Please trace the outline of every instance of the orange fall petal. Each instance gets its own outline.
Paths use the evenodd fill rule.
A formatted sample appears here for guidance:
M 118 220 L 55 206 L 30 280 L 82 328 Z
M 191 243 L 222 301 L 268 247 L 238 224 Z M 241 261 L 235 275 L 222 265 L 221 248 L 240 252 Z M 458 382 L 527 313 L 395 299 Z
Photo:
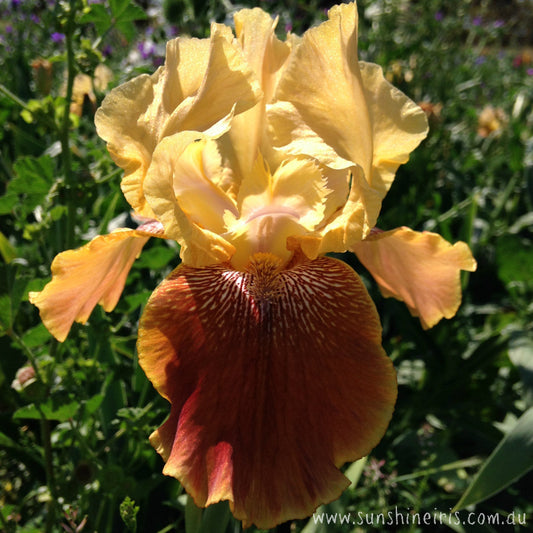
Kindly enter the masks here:
M 424 329 L 431 328 L 443 318 L 450 318 L 454 316 L 461 302 L 460 270 L 475 271 L 476 263 L 468 246 L 463 242 L 458 242 L 453 245 L 437 234 L 429 232 L 418 232 L 405 227 L 383 232 L 377 231 L 351 248 L 377 282 L 384 296 L 392 297 L 405 302 L 412 315 L 419 318 Z
M 396 397 L 396 380 L 393 366 L 381 347 L 381 329 L 376 310 L 358 276 L 345 263 L 323 257 L 282 270 L 278 259 L 269 254 L 256 254 L 244 272 L 232 270 L 229 264 L 203 268 L 179 267 L 154 291 L 141 320 L 138 347 L 140 363 L 155 388 L 172 403 L 170 418 L 150 437 L 153 445 L 166 461 L 164 473 L 178 478 L 200 507 L 228 499 L 233 515 L 247 526 L 253 524 L 267 529 L 288 519 L 308 517 L 319 504 L 336 499 L 349 483 L 338 469 L 344 462 L 355 460 L 369 453 L 382 437 L 389 422 Z
M 130 229 L 119 229 L 107 235 L 98 236 L 84 246 L 74 250 L 68 250 L 57 255 L 51 265 L 52 279 L 42 291 L 29 293 L 30 302 L 38 307 L 42 321 L 55 338 L 61 342 L 65 340 L 74 321 L 82 323 L 86 322 L 95 306 L 100 303 L 107 312 L 114 308 L 123 290 L 127 276 L 134 261 L 151 235 L 160 237 L 161 230 L 158 224 L 148 223 L 136 230 Z

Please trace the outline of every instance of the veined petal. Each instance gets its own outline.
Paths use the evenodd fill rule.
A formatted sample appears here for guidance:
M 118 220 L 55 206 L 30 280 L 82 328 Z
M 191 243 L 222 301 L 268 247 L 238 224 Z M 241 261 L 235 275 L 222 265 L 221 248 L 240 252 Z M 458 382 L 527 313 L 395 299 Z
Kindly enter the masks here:
M 426 136 L 428 131 L 428 125 L 426 116 L 423 110 L 398 89 L 389 83 L 384 77 L 380 66 L 371 63 L 359 62 L 366 103 L 368 107 L 371 123 L 374 142 L 374 150 L 372 164 L 372 171 L 369 182 L 384 198 L 392 183 L 398 166 L 407 162 L 410 154 Z
M 363 241 L 354 245 L 352 249 L 377 282 L 384 296 L 393 297 L 405 302 L 413 316 L 419 317 L 424 330 L 432 327 L 444 317 L 449 318 L 454 316 L 461 302 L 460 270 L 472 271 L 476 270 L 476 263 L 467 245 L 463 242 L 458 242 L 452 245 L 437 234 L 428 232 L 416 232 L 404 226 L 390 231 L 373 233 Z
M 291 518 L 306 518 L 319 504 L 336 499 L 349 482 L 338 469 L 342 464 L 368 454 L 382 436 L 388 424 L 396 398 L 396 380 L 392 365 L 381 347 L 381 330 L 376 310 L 359 278 L 347 265 L 326 256 L 280 271 L 281 262 L 269 254 L 256 254 L 245 272 L 235 271 L 225 264 L 197 270 L 181 265 L 154 291 L 141 320 L 138 347 L 140 364 L 158 391 L 172 403 L 170 418 L 150 437 L 153 445 L 166 461 L 163 473 L 177 477 L 200 507 L 227 499 L 236 518 L 265 529 Z
M 80 248 L 63 252 L 57 255 L 51 265 L 52 279 L 41 292 L 30 292 L 28 300 L 39 308 L 42 321 L 55 338 L 61 342 L 65 340 L 74 321 L 82 323 L 86 322 L 97 303 L 101 304 L 106 311 L 111 311 L 115 306 L 125 285 L 126 278 L 133 262 L 139 254 L 150 236 L 162 236 L 160 225 L 146 224 L 140 230 L 126 229 L 119 229 L 107 235 L 98 236 Z

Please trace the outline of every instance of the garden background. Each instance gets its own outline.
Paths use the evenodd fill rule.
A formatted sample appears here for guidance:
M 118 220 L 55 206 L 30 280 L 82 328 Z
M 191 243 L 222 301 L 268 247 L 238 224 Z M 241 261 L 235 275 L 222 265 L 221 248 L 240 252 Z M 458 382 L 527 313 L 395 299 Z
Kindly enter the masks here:
M 478 262 L 478 271 L 463 277 L 464 301 L 456 317 L 425 332 L 401 303 L 381 297 L 373 281 L 351 254 L 343 258 L 362 275 L 381 315 L 385 348 L 398 370 L 399 394 L 396 410 L 387 434 L 371 456 L 345 467 L 352 484 L 339 500 L 319 509 L 337 520 L 298 520 L 276 527 L 277 532 L 442 531 L 533 531 L 533 397 L 533 1 L 360 0 L 360 58 L 381 64 L 388 79 L 424 108 L 431 124 L 429 136 L 399 171 L 378 221 L 382 230 L 407 225 L 414 229 L 436 231 L 449 240 L 468 242 Z M 64 344 L 56 343 L 40 322 L 37 309 L 28 303 L 28 291 L 41 289 L 49 279 L 53 256 L 119 226 L 133 225 L 119 187 L 120 174 L 94 130 L 94 112 L 109 89 L 143 72 L 152 73 L 163 60 L 165 41 L 178 35 L 208 36 L 210 20 L 231 24 L 233 12 L 254 2 L 93 0 L 47 1 L 0 0 L 0 530 L 26 532 L 239 532 L 225 502 L 202 512 L 188 501 L 178 482 L 161 474 L 163 462 L 148 443 L 148 435 L 168 416 L 168 404 L 157 395 L 136 362 L 136 327 L 142 308 L 153 289 L 179 263 L 177 244 L 154 238 L 134 265 L 116 310 L 106 315 L 98 305 L 86 326 L 75 326 Z M 270 0 L 254 3 L 279 18 L 278 33 L 282 39 L 288 30 L 299 34 L 324 18 L 332 3 Z M 409 523 L 378 523 L 391 512 L 420 518 Z M 353 523 L 341 524 L 337 513 L 351 513 Z M 488 524 L 497 513 L 500 525 Z

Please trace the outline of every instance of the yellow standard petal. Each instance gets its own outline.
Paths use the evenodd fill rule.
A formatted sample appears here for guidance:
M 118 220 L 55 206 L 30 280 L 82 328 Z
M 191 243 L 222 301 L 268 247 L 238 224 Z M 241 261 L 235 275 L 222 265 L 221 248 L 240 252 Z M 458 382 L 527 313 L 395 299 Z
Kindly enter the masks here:
M 408 161 L 409 155 L 427 135 L 428 129 L 427 118 L 422 108 L 393 86 L 384 78 L 381 66 L 371 63 L 359 62 L 360 67 L 366 103 L 368 107 L 374 142 L 374 150 L 372 162 L 372 172 L 368 179 L 371 186 L 379 192 L 382 198 L 387 193 L 393 181 L 397 168 Z
M 151 76 L 142 75 L 120 86 L 109 93 L 95 116 L 97 132 L 108 144 L 108 149 L 112 158 L 125 171 L 121 186 L 127 200 L 139 215 L 150 217 L 155 216 L 144 196 L 144 180 L 154 150 L 162 138 L 184 130 L 210 131 L 213 136 L 219 136 L 230 127 L 228 117 L 252 107 L 260 97 L 260 88 L 237 45 L 233 44 L 230 30 L 214 25 L 212 39 L 197 40 L 180 37 L 168 43 L 165 65 Z
M 247 62 L 259 83 L 263 93 L 263 98 L 251 109 L 234 117 L 231 128 L 224 139 L 226 143 L 225 150 L 230 157 L 236 183 L 240 183 L 245 175 L 251 171 L 259 151 L 264 148 L 263 138 L 265 134 L 265 104 L 271 100 L 279 79 L 288 61 L 291 49 L 291 43 L 279 41 L 274 32 L 277 22 L 259 8 L 241 10 L 234 15 L 235 27 L 235 33 Z
M 126 278 L 133 262 L 140 252 L 152 233 L 127 229 L 119 229 L 107 235 L 99 236 L 80 248 L 63 252 L 56 256 L 51 266 L 52 279 L 41 292 L 30 292 L 29 296 L 30 302 L 39 308 L 42 321 L 55 338 L 61 342 L 65 340 L 74 321 L 82 323 L 86 322 L 97 303 L 101 304 L 106 311 L 111 311 L 115 306 L 125 285 Z
M 417 232 L 405 227 L 389 231 L 374 233 L 365 240 L 355 245 L 352 249 L 377 282 L 384 296 L 393 297 L 405 302 L 413 316 L 419 317 L 424 330 L 433 327 L 442 317 L 449 318 L 454 316 L 461 302 L 460 270 L 475 271 L 476 263 L 467 245 L 463 242 L 458 242 L 452 245 L 437 234 L 428 232 Z
M 371 171 L 373 148 L 372 126 L 366 105 L 362 79 L 357 56 L 357 7 L 354 3 L 332 7 L 328 14 L 330 20 L 306 32 L 279 84 L 275 95 L 277 100 L 289 103 L 297 114 L 293 117 L 295 124 L 306 124 L 328 147 L 333 147 L 338 158 L 360 165 L 367 179 Z M 287 105 L 284 111 L 287 116 L 290 110 Z M 296 127 L 288 124 L 289 131 Z
M 187 131 L 163 139 L 155 151 L 145 182 L 146 197 L 154 212 L 163 225 L 167 236 L 178 241 L 181 246 L 181 260 L 188 265 L 198 267 L 228 261 L 234 252 L 234 247 L 218 233 L 224 232 L 223 214 L 227 211 L 236 213 L 235 203 L 220 185 L 226 180 L 225 171 L 222 167 L 220 157 L 213 141 L 198 133 Z

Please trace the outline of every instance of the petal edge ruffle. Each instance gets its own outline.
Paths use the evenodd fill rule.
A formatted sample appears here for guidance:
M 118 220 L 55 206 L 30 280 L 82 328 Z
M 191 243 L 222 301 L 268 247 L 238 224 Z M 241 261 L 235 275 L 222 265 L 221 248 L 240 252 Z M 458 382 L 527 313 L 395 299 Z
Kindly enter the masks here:
M 52 263 L 52 280 L 39 292 L 29 292 L 29 301 L 38 307 L 42 321 L 55 338 L 61 342 L 65 340 L 74 322 L 85 323 L 98 302 L 107 311 L 111 311 L 115 306 L 122 292 L 130 269 L 134 261 L 151 235 L 157 236 L 156 230 L 147 224 L 139 230 L 119 229 L 107 235 L 99 235 L 85 245 L 75 250 L 68 250 L 57 255 Z
M 463 242 L 458 242 L 452 245 L 439 235 L 431 232 L 416 232 L 404 226 L 390 231 L 376 232 L 351 248 L 375 279 L 385 297 L 393 297 L 405 303 L 413 316 L 419 317 L 424 330 L 431 328 L 443 318 L 450 318 L 454 316 L 461 302 L 460 270 L 475 271 L 476 263 L 467 245 Z

